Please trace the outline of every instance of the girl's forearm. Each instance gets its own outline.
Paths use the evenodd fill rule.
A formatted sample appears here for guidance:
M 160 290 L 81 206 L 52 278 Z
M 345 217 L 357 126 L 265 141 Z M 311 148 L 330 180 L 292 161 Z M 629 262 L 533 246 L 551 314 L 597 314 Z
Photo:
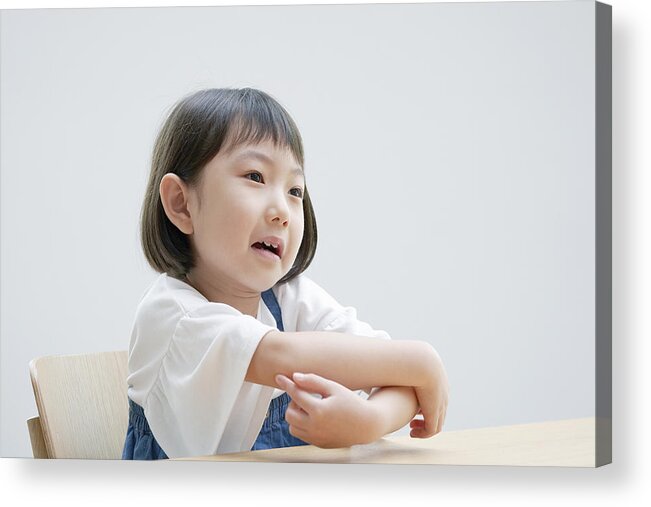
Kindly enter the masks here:
M 374 420 L 376 424 L 374 424 L 375 439 L 378 439 L 401 428 L 410 422 L 418 412 L 419 407 L 417 398 L 413 388 L 409 387 L 383 387 L 373 391 L 367 401 L 370 405 L 375 415 Z
M 246 377 L 246 381 L 275 387 L 275 375 L 282 374 L 290 377 L 295 372 L 313 373 L 331 379 L 353 390 L 371 387 L 396 386 L 421 386 L 427 383 L 436 354 L 433 348 L 425 342 L 400 340 L 386 340 L 332 332 L 290 332 L 270 331 L 261 341 L 250 363 Z

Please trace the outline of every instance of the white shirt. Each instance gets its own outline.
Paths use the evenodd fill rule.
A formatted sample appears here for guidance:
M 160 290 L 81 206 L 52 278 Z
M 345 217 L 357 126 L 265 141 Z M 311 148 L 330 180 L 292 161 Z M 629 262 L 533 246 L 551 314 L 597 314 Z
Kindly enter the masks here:
M 274 317 L 261 299 L 257 319 L 243 314 L 229 305 L 211 302 L 190 285 L 162 273 L 145 294 L 137 309 L 129 350 L 128 397 L 143 408 L 150 427 L 158 443 L 169 457 L 198 456 L 250 450 L 261 428 L 274 388 L 251 383 L 244 380 L 252 357 L 261 339 L 276 326 Z M 341 306 L 324 290 L 303 274 L 290 281 L 272 288 L 281 309 L 284 331 L 329 331 L 389 339 L 389 335 L 358 320 L 354 308 Z

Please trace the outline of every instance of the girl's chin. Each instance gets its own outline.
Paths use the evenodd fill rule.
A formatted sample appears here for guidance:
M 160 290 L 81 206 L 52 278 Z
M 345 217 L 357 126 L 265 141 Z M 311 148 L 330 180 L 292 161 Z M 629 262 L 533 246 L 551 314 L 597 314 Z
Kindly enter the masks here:
M 272 276 L 258 276 L 254 278 L 249 279 L 247 285 L 256 292 L 263 292 L 275 286 L 278 282 L 286 273 L 283 272 L 282 274 L 279 273 Z

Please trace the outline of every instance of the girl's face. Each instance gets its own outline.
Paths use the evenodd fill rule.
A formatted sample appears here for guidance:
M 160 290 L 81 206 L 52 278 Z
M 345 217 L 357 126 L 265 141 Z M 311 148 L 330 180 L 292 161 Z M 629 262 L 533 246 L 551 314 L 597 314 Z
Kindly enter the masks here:
M 290 270 L 295 260 L 303 237 L 304 225 L 302 198 L 305 186 L 303 171 L 289 149 L 276 147 L 272 141 L 238 146 L 226 155 L 222 150 L 203 169 L 199 183 L 190 190 L 188 205 L 191 216 L 193 232 L 190 236 L 194 250 L 196 264 L 190 275 L 214 287 L 240 295 L 261 292 L 270 288 Z

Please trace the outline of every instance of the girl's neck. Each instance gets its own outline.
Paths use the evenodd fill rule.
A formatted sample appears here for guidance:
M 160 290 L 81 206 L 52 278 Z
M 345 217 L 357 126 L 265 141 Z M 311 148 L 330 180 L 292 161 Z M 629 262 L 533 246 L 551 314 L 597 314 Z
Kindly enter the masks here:
M 260 293 L 247 293 L 237 294 L 232 291 L 224 291 L 221 287 L 214 284 L 207 283 L 201 280 L 197 280 L 192 274 L 187 274 L 184 281 L 193 287 L 211 302 L 221 303 L 229 305 L 242 313 L 257 318 L 260 300 Z

